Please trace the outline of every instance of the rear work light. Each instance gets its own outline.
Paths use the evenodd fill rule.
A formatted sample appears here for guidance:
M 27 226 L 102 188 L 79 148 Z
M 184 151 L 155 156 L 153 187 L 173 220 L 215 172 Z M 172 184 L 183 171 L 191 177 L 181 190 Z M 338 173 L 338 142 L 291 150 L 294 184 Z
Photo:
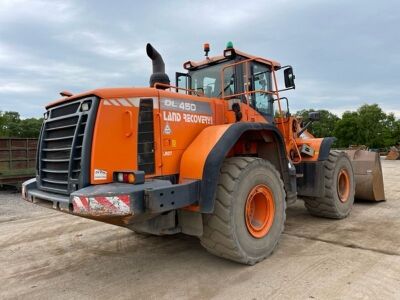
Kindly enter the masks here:
M 184 65 L 184 69 L 189 70 L 193 67 L 191 61 L 187 61 L 189 62 L 185 62 Z
M 114 172 L 114 181 L 122 183 L 136 184 L 140 184 L 144 183 L 145 179 L 145 173 L 142 171 L 117 171 L 119 172 Z

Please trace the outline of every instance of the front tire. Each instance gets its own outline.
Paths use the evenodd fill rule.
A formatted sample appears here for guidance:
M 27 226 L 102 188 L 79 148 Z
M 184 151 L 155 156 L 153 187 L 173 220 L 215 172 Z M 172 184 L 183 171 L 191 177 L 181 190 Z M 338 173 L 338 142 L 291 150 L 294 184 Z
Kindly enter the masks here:
M 324 197 L 308 197 L 304 198 L 305 206 L 310 213 L 315 216 L 337 219 L 341 219 L 348 216 L 353 206 L 354 201 L 355 187 L 354 176 L 352 166 L 350 160 L 345 152 L 339 151 L 331 151 L 327 160 L 324 166 Z
M 212 254 L 241 263 L 252 265 L 264 259 L 272 253 L 278 242 L 284 227 L 286 207 L 284 185 L 279 173 L 271 163 L 260 158 L 246 157 L 233 157 L 225 160 L 221 169 L 214 209 L 214 213 L 203 215 L 204 233 L 200 239 L 203 246 Z

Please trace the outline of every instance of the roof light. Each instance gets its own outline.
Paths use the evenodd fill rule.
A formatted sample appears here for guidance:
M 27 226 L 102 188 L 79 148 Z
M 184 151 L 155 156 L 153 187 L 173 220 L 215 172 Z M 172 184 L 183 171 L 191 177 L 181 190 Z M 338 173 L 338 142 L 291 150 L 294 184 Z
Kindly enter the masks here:
M 233 49 L 233 45 L 232 41 L 228 41 L 226 47 L 226 49 Z
M 236 54 L 234 49 L 232 48 L 230 49 L 225 49 L 224 52 L 224 57 L 229 58 L 231 58 L 235 56 Z
M 208 54 L 210 50 L 210 46 L 209 43 L 205 43 L 203 47 L 205 54 L 206 57 L 208 57 Z

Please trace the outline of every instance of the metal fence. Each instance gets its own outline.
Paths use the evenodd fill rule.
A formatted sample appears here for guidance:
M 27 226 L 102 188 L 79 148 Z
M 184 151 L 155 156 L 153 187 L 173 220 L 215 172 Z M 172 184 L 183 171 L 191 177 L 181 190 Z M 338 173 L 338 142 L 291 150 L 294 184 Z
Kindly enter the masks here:
M 37 146 L 38 140 L 34 138 L 0 138 L 0 185 L 14 185 L 18 186 L 25 180 L 35 176 L 35 170 Z

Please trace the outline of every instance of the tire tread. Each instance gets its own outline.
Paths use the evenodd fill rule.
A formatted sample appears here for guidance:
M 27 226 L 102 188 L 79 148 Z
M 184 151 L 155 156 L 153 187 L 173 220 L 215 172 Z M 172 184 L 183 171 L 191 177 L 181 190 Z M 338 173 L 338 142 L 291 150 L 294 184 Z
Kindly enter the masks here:
M 334 193 L 336 192 L 333 187 L 333 180 L 334 170 L 337 163 L 340 158 L 347 155 L 342 151 L 332 150 L 329 155 L 328 159 L 325 161 L 324 168 L 324 177 L 325 181 L 324 186 L 325 188 L 324 197 L 304 197 L 304 203 L 306 207 L 310 214 L 320 217 L 324 217 L 336 219 L 341 219 L 347 217 L 350 212 L 350 209 L 348 212 L 344 213 L 338 210 L 335 204 L 335 198 Z
M 233 192 L 237 183 L 238 183 L 241 172 L 252 164 L 262 164 L 271 170 L 279 179 L 280 187 L 284 192 L 284 185 L 279 173 L 273 165 L 269 162 L 259 158 L 247 157 L 233 157 L 225 160 L 221 170 L 221 174 L 219 183 L 217 189 L 214 214 L 208 215 L 204 215 L 204 233 L 200 240 L 203 247 L 209 252 L 215 255 L 245 264 L 253 265 L 269 256 L 276 247 L 278 243 L 278 238 L 270 251 L 257 258 L 249 257 L 241 248 L 236 239 L 231 218 L 232 209 L 235 199 Z M 282 233 L 284 228 L 283 221 L 280 233 Z M 284 208 L 284 221 L 286 218 L 286 213 Z

